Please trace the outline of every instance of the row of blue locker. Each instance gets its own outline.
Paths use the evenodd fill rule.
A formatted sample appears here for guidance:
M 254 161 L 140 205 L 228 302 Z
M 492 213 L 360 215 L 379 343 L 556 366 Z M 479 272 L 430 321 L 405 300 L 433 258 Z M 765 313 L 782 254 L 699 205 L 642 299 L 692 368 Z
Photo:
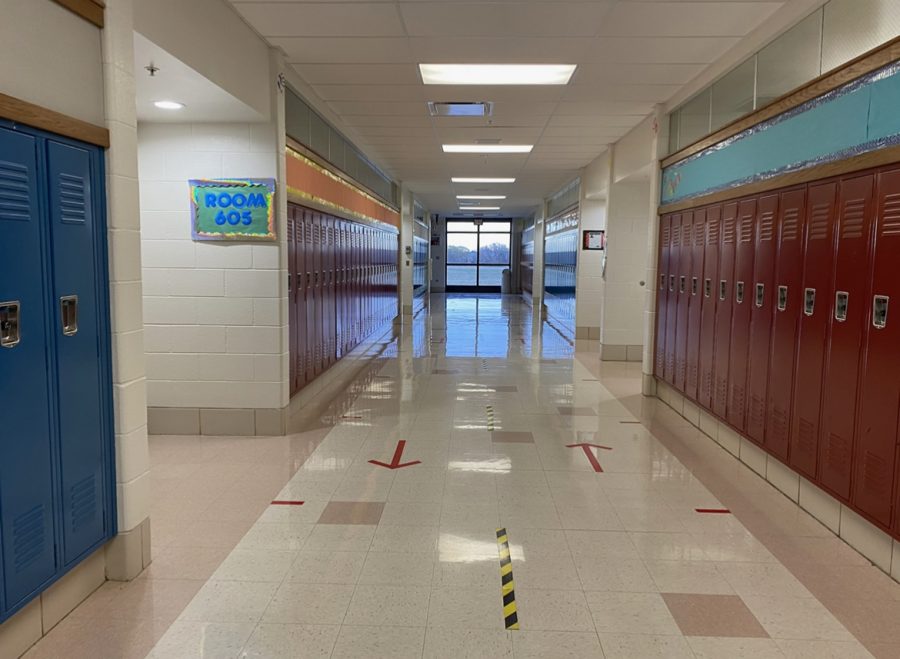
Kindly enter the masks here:
M 0 124 L 0 415 L 0 621 L 6 619 L 116 533 L 114 458 L 103 179 L 103 153 L 101 149 L 5 122 Z

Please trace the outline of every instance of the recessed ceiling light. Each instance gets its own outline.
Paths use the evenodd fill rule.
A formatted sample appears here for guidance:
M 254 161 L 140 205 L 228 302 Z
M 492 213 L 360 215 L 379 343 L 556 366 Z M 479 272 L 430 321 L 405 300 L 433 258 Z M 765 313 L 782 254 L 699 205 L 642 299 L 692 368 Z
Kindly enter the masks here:
M 577 65 L 561 64 L 419 64 L 420 71 L 425 84 L 434 85 L 563 85 L 568 83 Z
M 446 153 L 530 153 L 534 145 L 498 144 L 443 144 L 442 149 Z
M 506 199 L 506 195 L 456 195 L 456 199 L 461 200 L 501 200 Z
M 459 206 L 460 210 L 465 211 L 496 211 L 500 210 L 500 206 Z
M 452 177 L 450 182 L 457 183 L 514 183 L 516 179 L 514 178 L 495 178 L 473 177 Z
M 161 100 L 154 102 L 155 107 L 162 109 L 169 110 L 179 110 L 185 107 L 183 103 L 178 102 L 169 100 Z

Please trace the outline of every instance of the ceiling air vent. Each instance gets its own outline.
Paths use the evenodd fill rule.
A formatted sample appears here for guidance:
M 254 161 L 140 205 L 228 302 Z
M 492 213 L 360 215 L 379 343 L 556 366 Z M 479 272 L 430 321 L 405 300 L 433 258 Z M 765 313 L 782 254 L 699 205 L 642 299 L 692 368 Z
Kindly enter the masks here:
M 492 114 L 493 102 L 433 102 L 429 101 L 427 105 L 431 116 L 462 117 L 486 117 Z

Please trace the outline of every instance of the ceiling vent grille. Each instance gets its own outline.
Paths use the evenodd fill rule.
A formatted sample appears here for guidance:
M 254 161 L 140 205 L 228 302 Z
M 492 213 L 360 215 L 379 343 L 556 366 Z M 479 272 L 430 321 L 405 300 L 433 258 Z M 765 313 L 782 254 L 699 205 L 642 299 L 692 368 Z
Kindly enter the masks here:
M 493 108 L 493 102 L 433 102 L 429 101 L 427 105 L 431 116 L 440 117 L 484 117 L 491 116 Z

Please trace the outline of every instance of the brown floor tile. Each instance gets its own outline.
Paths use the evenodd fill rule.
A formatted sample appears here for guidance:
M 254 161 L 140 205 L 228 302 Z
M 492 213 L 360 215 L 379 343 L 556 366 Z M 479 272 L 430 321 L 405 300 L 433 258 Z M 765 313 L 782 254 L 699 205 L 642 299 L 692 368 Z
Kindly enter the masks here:
M 558 406 L 557 408 L 559 415 L 570 416 L 597 416 L 597 413 L 592 408 L 584 406 Z
M 672 615 L 682 632 L 686 636 L 721 637 L 754 637 L 767 638 L 768 634 L 740 597 L 732 595 L 712 595 L 663 593 L 662 596 Z
M 534 438 L 532 432 L 522 431 L 492 431 L 492 441 L 498 443 L 534 443 Z
M 355 502 L 331 501 L 324 510 L 318 521 L 319 524 L 344 524 L 377 525 L 381 518 L 385 504 L 381 502 Z

